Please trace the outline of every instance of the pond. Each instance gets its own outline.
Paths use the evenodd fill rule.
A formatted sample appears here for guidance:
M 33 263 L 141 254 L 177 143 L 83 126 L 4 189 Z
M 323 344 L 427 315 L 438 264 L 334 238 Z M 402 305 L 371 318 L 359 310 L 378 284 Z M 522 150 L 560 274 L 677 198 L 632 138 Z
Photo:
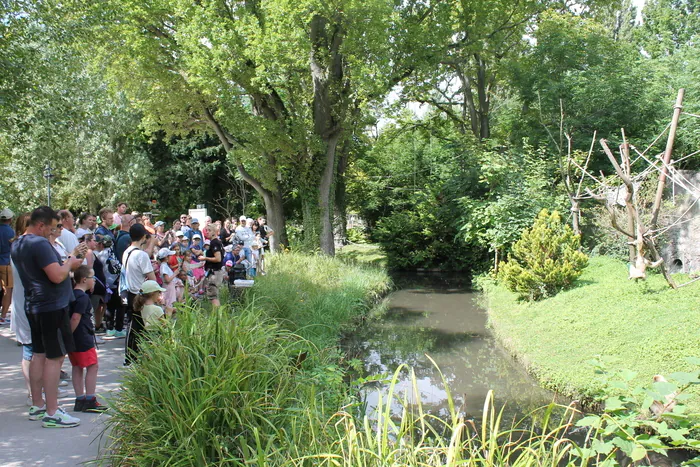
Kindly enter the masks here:
M 447 392 L 448 388 L 459 411 L 467 418 L 481 419 L 485 399 L 489 390 L 495 391 L 496 404 L 499 409 L 505 404 L 504 419 L 519 419 L 532 410 L 552 402 L 554 394 L 541 388 L 510 355 L 501 348 L 487 325 L 487 313 L 479 304 L 479 294 L 471 291 L 466 280 L 452 276 L 427 276 L 410 275 L 395 277 L 399 290 L 390 295 L 388 312 L 381 320 L 370 322 L 346 341 L 347 349 L 351 356 L 364 362 L 365 376 L 388 374 L 390 377 L 401 364 L 406 364 L 415 371 L 416 386 L 419 394 L 415 394 L 409 372 L 403 372 L 397 385 L 398 391 L 412 403 L 419 396 L 425 412 L 442 417 L 449 415 Z M 388 384 L 365 385 L 362 391 L 367 413 L 371 414 L 377 406 L 380 392 L 386 394 Z M 397 402 L 391 410 L 399 415 L 401 407 Z

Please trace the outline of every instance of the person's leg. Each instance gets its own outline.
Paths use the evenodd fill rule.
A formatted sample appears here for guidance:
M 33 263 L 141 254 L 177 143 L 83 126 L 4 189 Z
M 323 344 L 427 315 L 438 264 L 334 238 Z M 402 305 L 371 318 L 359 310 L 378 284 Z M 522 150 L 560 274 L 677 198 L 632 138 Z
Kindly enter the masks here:
M 77 365 L 72 366 L 72 377 L 73 387 L 75 392 L 76 398 L 78 398 L 85 395 L 85 392 L 87 384 L 84 377 L 83 373 L 83 369 Z
M 85 394 L 93 397 L 96 393 L 96 384 L 98 372 L 98 363 L 90 366 L 86 369 L 85 384 Z
M 133 303 L 136 295 L 129 292 L 127 302 L 126 308 L 129 318 L 129 325 L 126 338 L 125 349 L 125 365 L 129 365 L 136 360 L 138 352 L 138 342 L 143 331 L 144 327 L 140 314 L 133 311 Z
M 44 407 L 44 401 L 42 397 L 43 387 L 43 376 L 46 359 L 45 353 L 40 353 L 34 352 L 29 368 L 30 387 L 33 405 L 37 407 Z M 57 385 L 55 389 L 57 390 Z
M 11 303 L 12 293 L 13 286 L 12 279 L 13 278 L 11 269 L 9 265 L 0 266 L 0 285 L 2 289 L 3 293 L 1 302 L 2 308 L 0 314 L 0 318 L 4 321 L 7 315 Z
M 31 347 L 31 345 L 26 344 L 22 346 L 23 351 L 23 355 L 21 363 L 21 367 L 27 390 L 28 398 L 32 398 L 31 397 L 32 392 L 30 383 L 29 370 L 33 354 Z
M 101 301 L 99 305 L 95 311 L 95 324 L 96 328 L 100 328 L 102 326 L 105 313 L 106 305 L 105 303 Z
M 43 368 L 43 374 L 44 390 L 46 398 L 46 408 L 48 416 L 53 416 L 58 408 L 58 387 L 61 367 L 63 363 L 64 357 L 51 358 L 45 358 L 45 362 Z

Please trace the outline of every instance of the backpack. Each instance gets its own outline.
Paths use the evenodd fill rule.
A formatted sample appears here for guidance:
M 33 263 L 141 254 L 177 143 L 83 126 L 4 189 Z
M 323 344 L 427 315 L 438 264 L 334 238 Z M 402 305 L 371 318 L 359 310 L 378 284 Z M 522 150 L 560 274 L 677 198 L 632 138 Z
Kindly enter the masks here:
M 117 276 L 119 276 L 122 270 L 122 266 L 118 259 L 115 256 L 113 248 L 110 248 L 107 260 L 106 259 L 107 264 L 107 268 L 110 274 Z

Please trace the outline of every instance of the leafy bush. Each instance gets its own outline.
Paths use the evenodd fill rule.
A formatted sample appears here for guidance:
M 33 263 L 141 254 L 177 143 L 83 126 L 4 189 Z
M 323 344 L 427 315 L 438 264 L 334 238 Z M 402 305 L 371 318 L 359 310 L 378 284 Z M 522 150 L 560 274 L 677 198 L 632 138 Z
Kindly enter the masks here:
M 562 224 L 559 213 L 554 210 L 551 214 L 544 208 L 537 217 L 532 228 L 523 232 L 520 240 L 515 243 L 507 263 L 503 264 L 499 277 L 509 289 L 519 294 L 520 299 L 537 300 L 554 295 L 558 292 L 572 286 L 575 279 L 579 277 L 588 260 L 587 256 L 579 251 L 580 240 L 567 225 Z
M 354 227 L 347 230 L 347 240 L 352 243 L 358 244 L 362 244 L 367 243 L 366 235 L 364 229 L 360 227 Z

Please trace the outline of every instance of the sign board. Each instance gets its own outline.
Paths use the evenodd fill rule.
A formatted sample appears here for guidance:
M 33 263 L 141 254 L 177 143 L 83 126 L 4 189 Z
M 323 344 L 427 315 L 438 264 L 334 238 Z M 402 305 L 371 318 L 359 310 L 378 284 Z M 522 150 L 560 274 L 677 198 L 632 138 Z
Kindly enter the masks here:
M 205 225 L 204 224 L 204 220 L 207 216 L 207 209 L 205 208 L 203 209 L 190 209 L 188 210 L 188 214 L 194 219 L 200 220 L 199 221 L 201 226 Z

